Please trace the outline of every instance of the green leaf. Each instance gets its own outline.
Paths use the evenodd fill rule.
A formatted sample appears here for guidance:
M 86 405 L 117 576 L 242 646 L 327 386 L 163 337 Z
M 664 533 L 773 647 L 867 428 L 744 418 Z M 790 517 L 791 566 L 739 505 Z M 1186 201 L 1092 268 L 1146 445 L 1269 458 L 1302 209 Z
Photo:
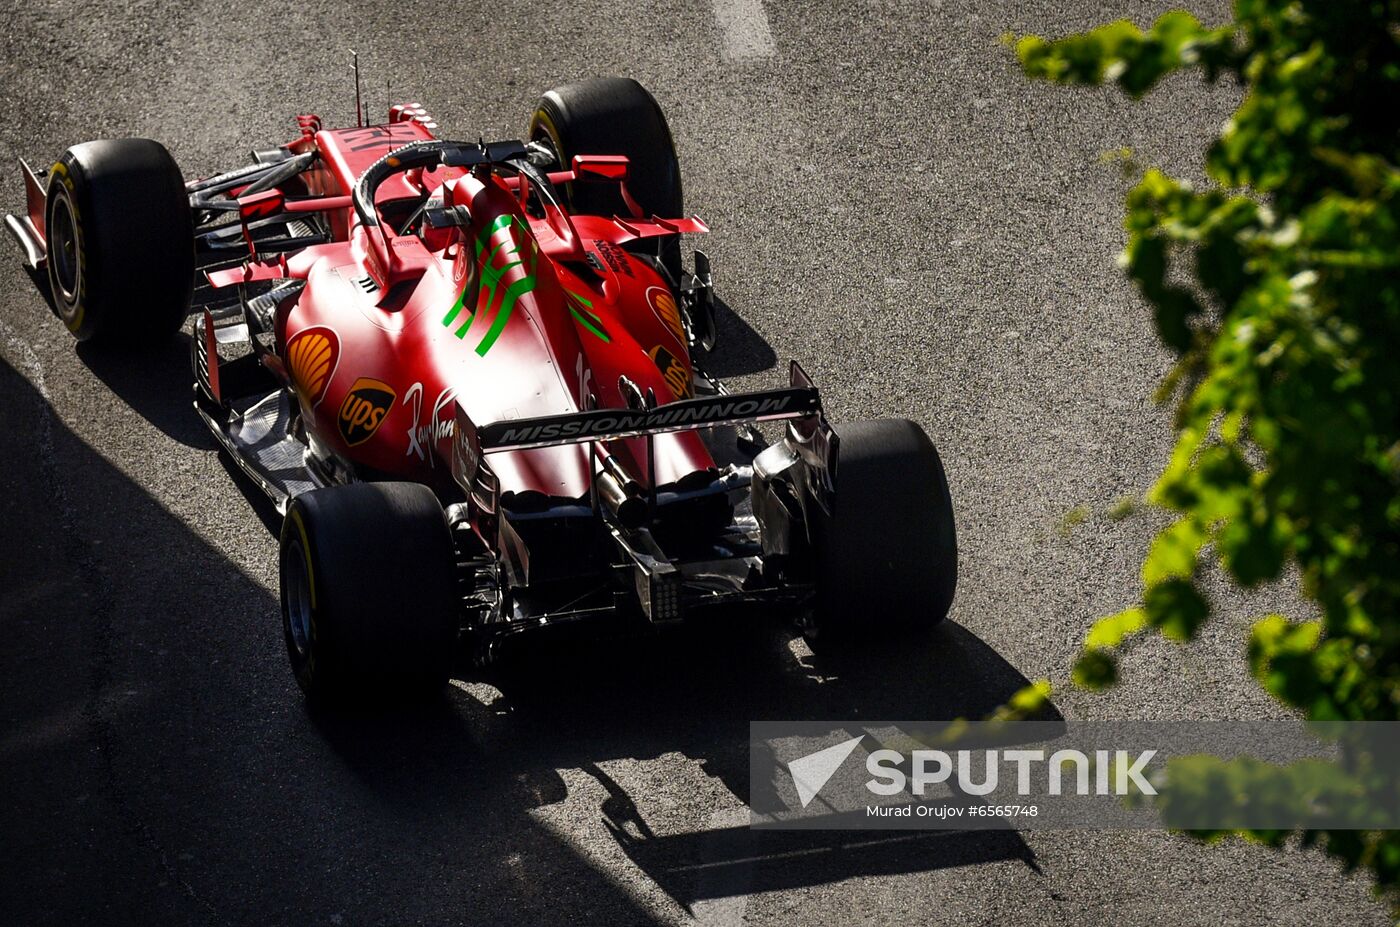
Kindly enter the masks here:
M 1149 624 L 1161 630 L 1164 636 L 1174 640 L 1183 641 L 1190 640 L 1209 614 L 1208 605 L 1192 583 L 1185 579 L 1169 579 L 1147 588 L 1142 605 Z
M 1020 689 L 1009 698 L 1007 702 L 991 714 L 986 720 L 1004 722 L 1021 721 L 1038 717 L 1050 704 L 1052 686 L 1048 680 L 1040 679 Z
M 1145 586 L 1151 587 L 1171 578 L 1188 578 L 1194 573 L 1200 549 L 1207 540 L 1207 532 L 1194 518 L 1186 517 L 1178 520 L 1158 534 L 1150 548 L 1142 568 L 1142 579 Z
M 1084 640 L 1085 649 L 1106 651 L 1119 646 L 1125 638 L 1137 632 L 1146 626 L 1146 615 L 1141 608 L 1131 608 L 1121 612 L 1099 619 L 1094 625 Z
M 1100 690 L 1113 685 L 1118 679 L 1116 660 L 1109 654 L 1100 650 L 1084 650 L 1078 659 L 1072 671 L 1072 680 L 1075 685 L 1090 690 Z

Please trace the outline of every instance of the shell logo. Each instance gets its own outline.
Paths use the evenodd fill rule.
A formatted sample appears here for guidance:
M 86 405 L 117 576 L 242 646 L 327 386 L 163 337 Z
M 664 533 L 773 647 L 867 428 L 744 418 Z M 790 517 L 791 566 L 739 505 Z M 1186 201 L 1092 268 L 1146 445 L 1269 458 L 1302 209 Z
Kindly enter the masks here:
M 686 346 L 686 336 L 684 324 L 674 298 L 668 289 L 654 286 L 648 288 L 645 295 L 650 306 L 655 314 L 683 350 Z
M 294 386 L 304 402 L 313 407 L 320 402 L 339 361 L 339 340 L 334 331 L 327 327 L 315 326 L 300 331 L 287 342 L 286 360 Z

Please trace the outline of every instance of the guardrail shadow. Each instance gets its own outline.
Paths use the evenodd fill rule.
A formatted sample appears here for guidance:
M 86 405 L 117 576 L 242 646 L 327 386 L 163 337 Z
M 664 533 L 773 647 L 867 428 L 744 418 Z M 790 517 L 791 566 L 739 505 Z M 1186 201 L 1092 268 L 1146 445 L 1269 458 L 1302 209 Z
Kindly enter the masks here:
M 639 829 L 635 822 L 604 805 L 605 822 L 624 852 L 677 902 L 693 914 L 701 903 L 758 893 L 808 888 L 855 878 L 913 874 L 1015 859 L 1039 873 L 1034 853 L 1015 830 L 861 831 L 767 831 L 750 829 L 747 823 L 661 837 Z

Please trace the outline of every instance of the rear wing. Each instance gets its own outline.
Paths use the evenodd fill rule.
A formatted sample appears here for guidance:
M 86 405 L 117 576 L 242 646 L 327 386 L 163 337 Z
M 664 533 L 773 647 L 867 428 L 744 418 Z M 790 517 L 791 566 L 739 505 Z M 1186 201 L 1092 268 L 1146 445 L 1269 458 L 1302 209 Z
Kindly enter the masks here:
M 821 412 L 820 397 L 814 387 L 792 387 L 773 391 L 732 394 L 678 401 L 648 410 L 605 409 L 493 423 L 479 428 L 476 435 L 479 452 L 486 453 L 636 437 L 748 422 L 793 419 Z
M 476 425 L 458 405 L 455 417 L 452 468 L 457 483 L 484 503 L 494 492 L 494 478 L 483 458 L 494 453 L 648 436 L 754 422 L 806 419 L 819 422 L 822 412 L 820 395 L 800 366 L 792 362 L 790 387 L 760 392 L 725 394 L 679 401 L 651 408 L 610 408 Z

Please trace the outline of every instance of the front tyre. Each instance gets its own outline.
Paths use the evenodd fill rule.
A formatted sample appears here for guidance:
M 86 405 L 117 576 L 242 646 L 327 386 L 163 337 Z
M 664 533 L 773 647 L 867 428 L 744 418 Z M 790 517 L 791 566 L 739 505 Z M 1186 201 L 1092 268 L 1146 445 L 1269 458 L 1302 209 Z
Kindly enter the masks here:
M 50 170 L 45 213 L 48 279 L 57 314 L 78 340 L 149 342 L 170 337 L 182 324 L 190 307 L 195 265 L 192 218 L 184 182 L 176 164 L 164 147 L 148 139 L 95 140 L 69 148 Z
M 659 104 L 641 84 L 631 78 L 612 77 L 592 79 L 554 88 L 544 94 L 528 128 L 528 139 L 547 144 L 555 154 L 561 168 L 568 169 L 575 154 L 622 155 L 628 157 L 627 189 L 645 214 L 675 219 L 682 216 L 683 200 L 680 170 L 671 132 Z M 625 216 L 629 215 L 615 184 L 575 182 L 566 193 L 571 211 L 584 214 Z M 668 235 L 627 247 L 654 252 L 677 286 L 681 280 L 679 235 Z
M 285 640 L 293 674 L 310 701 L 317 704 L 342 704 L 384 698 L 393 700 L 428 697 L 441 691 L 448 678 L 456 648 L 458 623 L 454 549 L 443 509 L 430 489 L 417 483 L 358 483 L 313 491 L 296 497 L 289 506 L 280 537 L 281 602 Z
M 854 423 L 837 429 L 838 443 L 831 515 L 814 518 L 813 530 L 817 567 L 817 601 L 802 630 L 813 650 L 829 652 L 899 633 L 931 628 L 944 620 L 953 600 L 957 574 L 957 544 L 951 497 L 940 457 L 932 442 L 917 423 L 906 420 L 879 420 Z

